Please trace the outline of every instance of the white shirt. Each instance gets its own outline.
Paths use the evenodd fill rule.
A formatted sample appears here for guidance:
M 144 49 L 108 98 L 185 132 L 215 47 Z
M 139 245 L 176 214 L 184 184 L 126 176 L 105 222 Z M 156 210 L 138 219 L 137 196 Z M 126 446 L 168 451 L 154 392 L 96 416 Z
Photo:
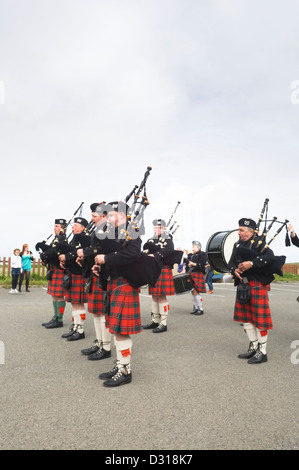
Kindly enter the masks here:
M 11 258 L 11 267 L 14 268 L 21 268 L 21 264 L 22 260 L 21 256 L 19 256 L 13 255 Z

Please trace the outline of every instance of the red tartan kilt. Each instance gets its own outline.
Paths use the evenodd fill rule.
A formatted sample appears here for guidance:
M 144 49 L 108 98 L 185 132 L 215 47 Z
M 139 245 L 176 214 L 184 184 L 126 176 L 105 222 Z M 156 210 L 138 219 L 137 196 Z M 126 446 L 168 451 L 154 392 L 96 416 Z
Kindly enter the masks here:
M 103 294 L 103 290 L 99 287 L 98 280 L 95 276 L 92 276 L 92 284 L 91 293 L 88 294 L 88 312 L 92 314 L 103 314 L 104 312 L 104 306 L 103 301 L 104 299 Z
M 201 272 L 190 272 L 190 276 L 193 282 L 193 285 L 197 292 L 201 293 L 205 293 L 206 292 L 205 273 Z
M 149 294 L 153 295 L 154 296 L 175 295 L 175 291 L 174 287 L 173 280 L 172 268 L 169 266 L 163 266 L 161 272 L 161 273 L 154 287 L 149 286 L 148 290 Z
M 258 281 L 249 281 L 251 288 L 251 298 L 250 303 L 242 304 L 236 299 L 235 305 L 234 316 L 234 320 L 239 322 L 250 323 L 254 324 L 257 328 L 265 330 L 272 329 L 273 327 L 270 309 L 269 305 L 268 294 L 267 286 Z
M 66 291 L 66 301 L 69 302 L 76 304 L 80 304 L 87 303 L 88 299 L 88 294 L 84 292 L 84 287 L 85 281 L 82 275 L 79 275 L 71 274 L 71 287 L 67 290 Z
M 65 296 L 66 293 L 63 287 L 62 283 L 64 275 L 64 271 L 54 266 L 53 269 L 52 278 L 48 283 L 48 288 L 47 293 L 52 296 Z
M 111 334 L 118 334 L 129 335 L 138 333 L 142 331 L 141 326 L 139 294 L 139 289 L 133 288 L 125 278 L 118 278 L 108 282 L 107 291 L 108 294 L 110 307 L 109 312 L 106 316 L 106 323 Z

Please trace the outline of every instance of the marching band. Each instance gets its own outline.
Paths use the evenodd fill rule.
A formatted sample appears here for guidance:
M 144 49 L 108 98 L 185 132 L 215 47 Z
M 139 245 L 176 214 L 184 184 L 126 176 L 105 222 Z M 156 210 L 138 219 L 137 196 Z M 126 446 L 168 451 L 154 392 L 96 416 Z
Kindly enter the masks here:
M 144 212 L 149 203 L 146 193 L 146 183 L 151 171 L 149 166 L 141 183 L 133 189 L 124 201 L 94 203 L 90 204 L 91 222 L 82 217 L 82 203 L 68 222 L 62 218 L 54 219 L 54 239 L 50 242 L 51 235 L 45 240 L 36 244 L 43 264 L 47 266 L 48 294 L 52 296 L 53 317 L 42 325 L 47 329 L 62 328 L 66 303 L 70 302 L 72 309 L 72 325 L 70 331 L 61 336 L 69 341 L 76 341 L 85 337 L 84 324 L 86 317 L 86 308 L 93 317 L 96 340 L 90 347 L 80 351 L 90 360 L 102 360 L 111 357 L 112 339 L 116 353 L 116 360 L 112 368 L 99 376 L 105 387 L 115 387 L 132 382 L 131 360 L 133 337 L 143 330 L 150 330 L 154 333 L 166 332 L 170 307 L 166 297 L 191 291 L 194 315 L 203 315 L 202 293 L 206 292 L 205 275 L 208 268 L 225 273 L 230 273 L 236 287 L 236 297 L 234 311 L 234 320 L 242 324 L 249 340 L 248 351 L 237 356 L 251 364 L 267 362 L 266 350 L 268 333 L 273 327 L 268 297 L 268 292 L 275 273 L 280 273 L 286 258 L 275 256 L 269 245 L 285 226 L 291 234 L 292 243 L 299 247 L 298 239 L 291 226 L 287 227 L 288 219 L 281 223 L 274 217 L 268 226 L 268 199 L 266 199 L 257 222 L 249 218 L 240 218 L 237 229 L 228 233 L 218 232 L 210 238 L 205 253 L 199 241 L 192 241 L 192 253 L 176 250 L 173 241 L 173 234 L 177 227 L 172 223 L 173 213 L 168 223 L 162 218 L 153 220 L 153 236 L 142 246 L 141 235 L 144 235 Z M 148 292 L 152 297 L 151 322 L 141 326 L 139 293 L 140 287 L 148 284 Z M 182 275 L 173 276 L 173 266 L 185 263 L 187 272 Z M 275 222 L 281 226 L 267 244 L 266 237 Z M 73 220 L 72 233 L 67 237 L 67 228 Z M 261 236 L 259 232 L 262 221 L 265 226 Z M 128 204 L 133 196 L 133 204 Z

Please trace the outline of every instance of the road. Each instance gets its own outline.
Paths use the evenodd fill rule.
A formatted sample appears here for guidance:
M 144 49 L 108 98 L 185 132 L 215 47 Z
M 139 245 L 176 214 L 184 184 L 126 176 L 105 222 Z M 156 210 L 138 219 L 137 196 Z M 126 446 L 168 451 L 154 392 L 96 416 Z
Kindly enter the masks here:
M 0 344 L 2 348 L 0 370 L 1 393 L 0 450 L 100 450 L 127 451 L 156 450 L 194 451 L 201 450 L 299 450 L 298 407 L 299 365 L 299 303 L 295 300 L 299 294 L 299 284 L 272 284 L 269 295 L 274 328 L 269 334 L 267 363 L 252 366 L 237 358 L 238 354 L 247 350 L 248 340 L 240 325 L 232 320 L 235 290 L 231 284 L 215 284 L 214 295 L 203 294 L 205 314 L 201 316 L 191 315 L 191 293 L 169 297 L 170 309 L 167 333 L 157 334 L 147 330 L 133 337 L 132 368 L 133 379 L 131 383 L 115 389 L 104 388 L 98 374 L 111 369 L 115 356 L 113 349 L 112 358 L 99 361 L 89 361 L 80 353 L 81 349 L 91 346 L 95 338 L 92 315 L 87 315 L 85 339 L 75 342 L 69 342 L 61 338 L 61 334 L 69 329 L 71 318 L 70 304 L 66 309 L 63 329 L 48 330 L 40 325 L 52 317 L 51 298 L 43 287 L 32 287 L 29 293 L 9 294 L 7 289 L 0 287 Z M 143 287 L 140 294 L 142 323 L 150 321 L 151 299 Z

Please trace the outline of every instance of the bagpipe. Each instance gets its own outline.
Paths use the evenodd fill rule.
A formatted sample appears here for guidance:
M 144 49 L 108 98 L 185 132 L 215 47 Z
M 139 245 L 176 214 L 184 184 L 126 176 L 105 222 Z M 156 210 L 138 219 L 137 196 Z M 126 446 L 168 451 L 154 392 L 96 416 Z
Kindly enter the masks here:
M 61 229 L 60 234 L 56 235 L 52 232 L 46 239 L 41 242 L 38 242 L 35 246 L 36 251 L 39 251 L 40 254 L 51 248 L 56 248 L 60 243 L 66 244 L 67 241 L 69 237 L 72 233 L 70 233 L 68 237 L 66 234 L 67 230 L 72 221 L 80 210 L 80 215 L 82 212 L 82 208 L 85 202 L 81 202 L 79 206 L 75 211 L 71 217 L 67 222 L 63 219 L 61 219 Z M 55 237 L 51 244 L 48 244 L 48 241 L 55 235 Z
M 276 216 L 268 220 L 268 207 L 269 199 L 266 198 L 259 216 L 253 236 L 250 241 L 250 245 L 246 247 L 239 242 L 238 230 L 222 232 L 217 232 L 211 236 L 208 241 L 206 250 L 210 264 L 214 270 L 224 273 L 229 271 L 229 261 L 233 252 L 240 263 L 246 261 L 252 261 L 259 255 L 263 254 L 284 228 L 286 228 L 286 246 L 290 246 L 290 242 L 287 227 L 289 220 L 279 221 Z M 275 256 L 274 261 L 259 269 L 259 272 L 266 274 L 274 274 L 283 275 L 282 268 L 286 260 L 286 256 Z M 281 225 L 267 243 L 266 239 L 271 229 L 276 223 Z M 259 234 L 261 223 L 265 223 L 261 234 Z
M 146 184 L 152 168 L 148 166 L 140 185 L 135 185 L 133 189 L 123 201 L 118 201 L 118 211 L 121 206 L 126 214 L 126 222 L 117 235 L 115 229 L 108 220 L 105 228 L 94 232 L 99 239 L 99 244 L 101 248 L 101 254 L 106 254 L 124 249 L 130 242 L 137 239 L 140 235 L 144 234 L 144 213 L 149 204 L 146 189 Z M 128 264 L 119 267 L 118 271 L 120 275 L 127 279 L 132 286 L 137 288 L 148 284 L 155 285 L 160 275 L 163 264 L 160 260 L 155 257 L 149 256 L 141 251 L 138 259 Z M 107 206 L 107 211 L 112 211 L 116 209 L 112 202 L 111 207 Z M 133 196 L 133 201 L 130 207 L 128 204 L 129 201 Z
M 148 207 L 149 203 L 146 191 L 146 183 L 152 169 L 152 167 L 148 166 L 140 185 L 136 185 L 130 193 L 125 199 L 125 203 L 128 203 L 132 196 L 134 196 L 132 205 L 127 212 L 127 225 L 126 229 L 122 229 L 121 234 L 121 238 L 125 238 L 126 243 L 130 240 L 136 238 L 136 236 L 143 235 L 144 233 L 144 210 Z M 140 196 L 142 191 L 144 192 L 140 199 Z
M 163 263 L 163 265 L 167 265 L 180 264 L 184 255 L 182 251 L 168 248 L 168 241 L 173 239 L 173 236 L 179 227 L 177 221 L 171 222 L 180 204 L 180 201 L 178 201 L 176 206 L 169 219 L 164 229 L 163 236 L 160 236 L 158 240 L 154 238 L 148 241 L 147 245 L 152 244 L 143 252 L 147 254 L 151 253 L 155 255 L 153 256 L 158 256 Z
M 119 232 L 112 225 L 108 220 L 105 225 L 98 230 L 96 228 L 95 233 L 96 237 L 103 242 L 102 244 L 107 250 L 108 241 L 119 240 L 117 241 L 124 240 L 126 245 L 130 240 L 138 238 L 140 235 L 144 234 L 144 212 L 149 203 L 146 192 L 146 183 L 151 171 L 152 167 L 147 167 L 147 171 L 145 173 L 140 185 L 135 185 L 133 189 L 124 199 L 124 201 L 118 201 L 114 203 L 104 203 L 106 212 L 108 212 L 117 210 L 126 213 L 126 222 Z M 133 203 L 129 207 L 128 202 L 133 197 Z M 111 249 L 119 245 L 111 243 Z M 141 196 L 142 190 L 144 195 Z

